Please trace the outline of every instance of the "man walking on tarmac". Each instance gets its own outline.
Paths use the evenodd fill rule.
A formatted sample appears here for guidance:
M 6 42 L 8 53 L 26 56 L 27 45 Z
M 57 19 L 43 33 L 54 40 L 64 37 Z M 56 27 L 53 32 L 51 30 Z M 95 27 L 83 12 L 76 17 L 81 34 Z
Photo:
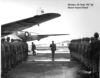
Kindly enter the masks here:
M 54 61 L 54 57 L 56 49 L 56 45 L 53 40 L 51 45 L 50 43 L 50 47 L 52 52 L 52 61 Z
M 32 41 L 32 47 L 33 55 L 36 55 L 36 51 L 35 53 L 36 47 L 35 45 Z

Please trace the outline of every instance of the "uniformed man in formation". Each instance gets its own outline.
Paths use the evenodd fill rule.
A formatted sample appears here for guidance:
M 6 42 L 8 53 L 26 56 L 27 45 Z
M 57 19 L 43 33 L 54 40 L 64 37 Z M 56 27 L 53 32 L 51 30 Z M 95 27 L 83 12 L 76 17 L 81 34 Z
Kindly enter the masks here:
M 70 51 L 72 61 L 74 57 L 74 60 L 76 58 L 79 62 L 80 60 L 80 63 L 84 66 L 84 70 L 89 71 L 90 72 L 91 70 L 90 77 L 93 78 L 99 78 L 99 71 L 100 73 L 99 68 L 100 54 L 100 40 L 98 40 L 99 36 L 99 34 L 97 32 L 93 35 L 95 36 L 90 38 L 88 37 L 80 39 L 76 39 L 72 40 L 71 41 L 68 47 Z
M 21 61 L 26 61 L 28 56 L 28 43 L 27 45 L 26 41 L 22 41 L 18 39 L 11 39 L 11 43 L 10 41 L 10 37 L 7 37 L 7 39 L 3 38 L 1 40 L 1 73 L 2 75 L 6 74 L 10 69 L 11 71 L 11 68 L 13 68 L 17 65 L 21 63 L 23 62 Z

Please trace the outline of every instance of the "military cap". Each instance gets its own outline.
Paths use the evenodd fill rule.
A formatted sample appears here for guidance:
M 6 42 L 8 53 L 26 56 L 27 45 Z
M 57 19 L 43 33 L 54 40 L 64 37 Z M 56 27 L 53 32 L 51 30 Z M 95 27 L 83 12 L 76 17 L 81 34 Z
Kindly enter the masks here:
M 23 40 L 19 39 L 18 39 L 19 42 Z
M 86 39 L 83 37 L 82 40 L 83 41 Z
M 94 39 L 94 37 L 89 38 L 91 39 L 92 42 Z
M 100 37 L 99 36 L 99 35 L 96 31 L 94 34 L 95 39 L 96 38 Z
M 1 41 L 5 41 L 5 38 L 2 38 Z
M 80 42 L 81 42 L 81 38 L 77 40 L 79 41 Z
M 10 37 L 7 37 L 7 40 L 10 40 Z
M 85 38 L 86 41 L 90 41 L 90 38 L 88 37 Z
M 14 40 L 15 39 L 11 39 L 12 43 Z

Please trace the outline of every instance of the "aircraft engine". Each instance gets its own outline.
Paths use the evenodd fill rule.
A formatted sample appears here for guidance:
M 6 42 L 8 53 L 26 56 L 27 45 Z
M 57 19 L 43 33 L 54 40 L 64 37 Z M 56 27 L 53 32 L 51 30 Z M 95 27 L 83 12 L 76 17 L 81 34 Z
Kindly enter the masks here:
M 39 35 L 37 40 L 40 41 L 41 37 L 40 39 Z
M 28 37 L 29 36 L 29 32 L 25 32 L 25 37 Z

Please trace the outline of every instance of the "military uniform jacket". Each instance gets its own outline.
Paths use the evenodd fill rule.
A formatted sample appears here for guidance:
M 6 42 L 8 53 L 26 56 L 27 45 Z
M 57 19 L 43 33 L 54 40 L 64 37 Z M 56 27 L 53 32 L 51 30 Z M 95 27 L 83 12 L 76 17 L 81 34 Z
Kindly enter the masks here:
M 56 44 L 50 44 L 50 46 L 51 50 L 55 51 L 56 49 Z
M 32 50 L 35 50 L 36 48 L 35 44 L 32 44 Z
M 100 40 L 95 39 L 95 40 L 90 43 L 90 47 L 91 55 L 93 58 L 99 58 L 100 48 Z

